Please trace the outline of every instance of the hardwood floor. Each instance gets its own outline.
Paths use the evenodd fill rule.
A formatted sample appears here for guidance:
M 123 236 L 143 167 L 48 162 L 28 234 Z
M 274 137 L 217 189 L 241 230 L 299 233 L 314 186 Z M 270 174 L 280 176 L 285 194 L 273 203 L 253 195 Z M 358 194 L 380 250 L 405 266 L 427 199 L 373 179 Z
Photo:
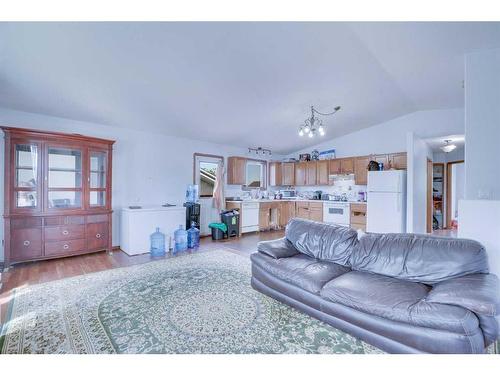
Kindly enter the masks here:
M 16 288 L 85 274 L 154 261 L 162 258 L 151 258 L 149 254 L 130 256 L 118 249 L 111 256 L 104 252 L 65 258 L 32 262 L 14 265 L 2 274 L 0 293 L 0 324 L 4 323 L 12 290 Z M 177 255 L 168 254 L 165 258 L 176 256 L 188 256 L 192 252 L 199 252 L 222 249 L 228 250 L 246 257 L 256 251 L 257 243 L 262 240 L 269 240 L 279 238 L 284 235 L 284 231 L 272 231 L 245 234 L 241 237 L 220 241 L 212 241 L 210 237 L 201 238 L 199 250 L 188 251 Z

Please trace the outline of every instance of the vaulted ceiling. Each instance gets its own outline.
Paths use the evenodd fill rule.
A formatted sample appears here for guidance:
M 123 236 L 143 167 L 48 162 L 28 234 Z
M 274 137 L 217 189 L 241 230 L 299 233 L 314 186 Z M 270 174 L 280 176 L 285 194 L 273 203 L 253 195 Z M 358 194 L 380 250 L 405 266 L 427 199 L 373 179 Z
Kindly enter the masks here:
M 309 113 L 310 104 L 325 112 L 340 104 L 343 110 L 324 121 L 328 125 L 326 138 L 332 138 L 418 110 L 463 107 L 464 54 L 476 50 L 500 47 L 500 23 L 176 23 L 0 23 L 0 107 L 116 126 L 158 132 L 195 139 L 242 146 L 263 146 L 283 155 L 313 143 L 297 136 L 297 129 Z

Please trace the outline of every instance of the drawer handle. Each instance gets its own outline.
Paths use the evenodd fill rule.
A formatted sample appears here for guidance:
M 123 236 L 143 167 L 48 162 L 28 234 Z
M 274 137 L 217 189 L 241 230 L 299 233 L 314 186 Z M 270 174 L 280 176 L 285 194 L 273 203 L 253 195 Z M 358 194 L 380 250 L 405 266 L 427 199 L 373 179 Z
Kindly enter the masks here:
M 96 235 L 96 239 L 97 237 L 98 239 L 101 238 L 101 234 L 99 233 L 97 233 Z
M 64 235 L 68 235 L 69 233 L 69 231 L 67 230 L 63 230 L 62 233 Z
M 67 250 L 68 248 L 69 250 L 69 245 L 68 244 L 64 244 L 63 247 L 63 249 Z
M 23 245 L 27 247 L 28 246 L 29 246 L 31 242 L 29 240 L 25 240 L 23 243 Z

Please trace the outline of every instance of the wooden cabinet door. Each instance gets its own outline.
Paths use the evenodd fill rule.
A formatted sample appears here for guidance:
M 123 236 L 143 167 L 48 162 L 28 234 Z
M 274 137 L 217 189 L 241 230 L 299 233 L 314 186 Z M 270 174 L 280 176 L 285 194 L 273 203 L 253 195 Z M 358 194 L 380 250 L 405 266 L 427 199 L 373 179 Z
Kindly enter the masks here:
M 22 229 L 16 229 L 11 231 L 11 236 L 10 240 L 11 250 L 10 256 L 13 261 L 17 261 L 28 260 L 41 257 L 42 255 L 42 228 L 24 228 Z
M 309 219 L 312 220 L 320 222 L 324 221 L 323 220 L 323 203 L 319 202 L 309 202 Z
M 227 184 L 234 185 L 243 185 L 246 183 L 245 179 L 245 175 L 246 159 L 239 157 L 228 157 L 227 176 Z
M 295 185 L 295 163 L 287 162 L 289 163 L 281 163 L 282 183 L 283 186 Z
M 272 186 L 281 186 L 282 184 L 282 167 L 280 162 L 270 162 L 269 165 L 269 185 Z
M 350 174 L 354 173 L 354 158 L 346 158 L 341 160 L 341 170 L 343 174 Z
M 333 160 L 329 160 L 329 168 L 330 174 L 335 175 L 341 174 L 341 160 L 339 159 L 331 159 Z
M 306 182 L 307 162 L 300 162 L 295 165 L 295 185 L 300 186 L 306 186 Z
M 317 169 L 317 185 L 328 185 L 329 179 L 329 161 L 327 160 L 324 160 L 316 162 Z
M 259 230 L 262 231 L 266 231 L 270 229 L 270 205 L 267 203 L 260 203 L 259 212 Z
M 288 202 L 288 208 L 289 220 L 295 217 L 296 217 L 296 206 L 295 202 L 291 201 L 292 202 Z
M 407 154 L 405 153 L 397 153 L 393 154 L 389 154 L 389 160 L 391 165 L 393 169 L 404 170 L 408 169 L 407 168 Z
M 304 219 L 309 219 L 309 203 L 307 202 L 296 202 L 296 217 Z
M 370 157 L 365 156 L 367 157 L 356 157 L 354 163 L 354 170 L 355 184 L 358 185 L 366 185 L 367 183 L 368 164 L 370 160 Z
M 306 185 L 311 186 L 317 185 L 317 162 L 313 161 L 306 163 Z

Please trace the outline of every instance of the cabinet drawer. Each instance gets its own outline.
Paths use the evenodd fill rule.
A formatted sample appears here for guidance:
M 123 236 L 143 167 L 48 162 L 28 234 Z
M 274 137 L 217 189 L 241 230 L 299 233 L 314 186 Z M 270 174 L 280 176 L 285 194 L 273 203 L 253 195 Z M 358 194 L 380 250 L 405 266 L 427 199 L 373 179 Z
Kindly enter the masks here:
M 40 257 L 42 256 L 42 228 L 30 228 L 28 229 L 19 229 L 11 230 L 11 254 L 12 260 L 16 261 L 21 260 L 27 260 Z
M 76 239 L 78 240 L 73 240 L 50 242 L 45 242 L 45 256 L 61 255 L 74 253 L 81 252 L 85 250 L 85 239 Z
M 107 249 L 108 245 L 108 238 L 109 234 L 108 227 L 108 223 L 92 223 L 87 225 L 87 249 L 92 250 Z
M 10 223 L 11 229 L 18 229 L 33 228 L 37 228 L 42 226 L 42 220 L 41 218 L 31 217 L 26 217 L 22 218 L 19 218 L 11 219 Z
M 106 223 L 110 220 L 109 219 L 108 215 L 104 214 L 99 214 L 101 215 L 89 215 L 87 218 L 87 223 Z
M 83 216 L 54 216 L 52 217 L 47 217 L 44 219 L 45 223 L 45 226 L 58 226 L 73 225 L 84 224 L 85 222 L 85 217 Z
M 356 212 L 361 212 L 366 213 L 367 204 L 361 204 L 351 203 L 350 208 L 351 212 L 355 211 Z
M 315 202 L 310 202 L 309 204 L 309 208 L 312 210 L 322 210 L 323 208 L 323 203 Z
M 73 239 L 85 239 L 85 225 L 64 225 L 66 226 L 48 227 L 45 228 L 45 241 L 61 241 Z

